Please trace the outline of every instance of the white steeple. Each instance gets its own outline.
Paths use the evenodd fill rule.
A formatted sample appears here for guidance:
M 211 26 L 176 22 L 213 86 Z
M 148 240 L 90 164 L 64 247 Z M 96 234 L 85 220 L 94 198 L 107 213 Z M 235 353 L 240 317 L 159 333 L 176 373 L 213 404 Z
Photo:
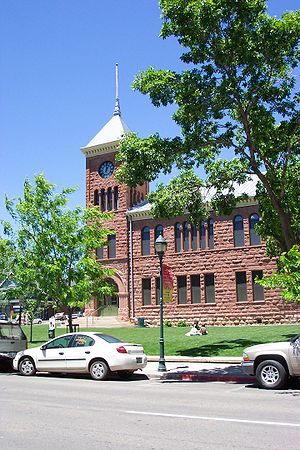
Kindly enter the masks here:
M 117 150 L 117 146 L 119 141 L 124 134 L 131 131 L 125 123 L 121 117 L 121 113 L 119 101 L 119 94 L 118 71 L 118 64 L 116 64 L 116 98 L 113 116 L 109 121 L 86 146 L 81 148 L 82 153 L 83 153 L 87 156 L 94 156 L 99 154 L 106 153 L 113 150 Z

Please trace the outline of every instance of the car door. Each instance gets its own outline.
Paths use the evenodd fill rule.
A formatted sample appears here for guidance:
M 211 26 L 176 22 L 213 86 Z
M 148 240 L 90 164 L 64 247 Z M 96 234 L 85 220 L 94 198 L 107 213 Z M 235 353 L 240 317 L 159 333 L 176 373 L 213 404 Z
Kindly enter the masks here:
M 37 370 L 43 371 L 54 372 L 62 372 L 66 370 L 66 351 L 72 339 L 73 335 L 65 335 L 52 340 L 42 346 L 38 351 L 36 364 L 37 366 Z
M 92 348 L 95 342 L 93 338 L 87 335 L 80 333 L 75 334 L 70 346 L 66 351 L 66 365 L 67 371 L 86 371 L 88 367 L 88 363 L 90 359 Z
M 294 375 L 300 375 L 300 336 L 298 336 L 292 343 L 291 341 L 290 350 L 290 358 L 293 370 Z

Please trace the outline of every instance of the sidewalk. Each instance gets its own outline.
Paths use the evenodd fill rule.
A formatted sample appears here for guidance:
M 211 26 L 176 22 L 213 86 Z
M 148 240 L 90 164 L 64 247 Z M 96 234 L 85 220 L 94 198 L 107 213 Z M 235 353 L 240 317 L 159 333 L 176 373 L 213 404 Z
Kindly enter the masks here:
M 165 358 L 166 372 L 158 372 L 159 356 L 149 356 L 147 365 L 143 372 L 149 379 L 158 379 L 162 381 L 201 381 L 206 382 L 219 381 L 237 383 L 253 383 L 256 379 L 245 374 L 241 365 L 241 358 L 233 357 L 220 357 L 204 358 L 200 357 L 194 358 L 170 356 Z

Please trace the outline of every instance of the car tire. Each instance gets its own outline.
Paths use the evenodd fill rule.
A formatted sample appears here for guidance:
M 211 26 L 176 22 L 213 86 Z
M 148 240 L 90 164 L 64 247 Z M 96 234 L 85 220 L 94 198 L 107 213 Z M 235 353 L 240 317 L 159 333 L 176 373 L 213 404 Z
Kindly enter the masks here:
M 132 371 L 128 371 L 124 370 L 126 371 L 118 371 L 118 376 L 123 380 L 127 380 L 131 378 L 134 372 Z
M 36 372 L 36 368 L 34 363 L 32 359 L 28 357 L 24 357 L 19 364 L 19 371 L 22 376 L 33 376 Z
M 269 389 L 279 389 L 283 387 L 286 383 L 288 376 L 287 372 L 283 365 L 279 362 L 274 360 L 266 360 L 261 362 L 258 366 L 256 370 L 256 378 L 258 383 L 262 388 Z
M 91 377 L 95 380 L 101 381 L 106 379 L 108 375 L 109 371 L 109 368 L 106 362 L 102 360 L 96 360 L 90 365 L 90 369 L 89 369 Z

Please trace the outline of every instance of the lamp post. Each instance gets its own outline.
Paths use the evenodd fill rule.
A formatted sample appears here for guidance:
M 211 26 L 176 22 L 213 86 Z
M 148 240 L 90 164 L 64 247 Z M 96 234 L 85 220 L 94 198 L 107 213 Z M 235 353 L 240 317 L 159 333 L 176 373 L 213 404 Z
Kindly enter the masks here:
M 167 248 L 167 243 L 163 236 L 159 235 L 155 242 L 155 249 L 157 254 L 159 258 L 160 266 L 160 278 L 159 291 L 160 299 L 159 303 L 160 307 L 160 355 L 159 362 L 158 371 L 166 371 L 166 368 L 164 354 L 164 346 L 163 323 L 163 272 L 162 263 L 164 254 Z

